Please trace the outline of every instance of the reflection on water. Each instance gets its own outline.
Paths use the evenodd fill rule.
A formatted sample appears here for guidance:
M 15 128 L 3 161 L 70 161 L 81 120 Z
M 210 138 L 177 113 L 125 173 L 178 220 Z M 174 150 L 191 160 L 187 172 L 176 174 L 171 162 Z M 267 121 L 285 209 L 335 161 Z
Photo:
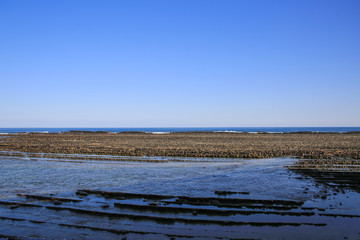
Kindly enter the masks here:
M 214 196 L 214 191 L 250 192 L 250 197 L 257 198 L 269 198 L 303 200 L 308 198 L 301 193 L 308 183 L 289 176 L 288 171 L 282 166 L 292 162 L 293 159 L 242 160 L 225 162 L 216 161 L 203 163 L 199 162 L 171 162 L 160 163 L 138 162 L 90 161 L 85 162 L 73 160 L 40 159 L 28 160 L 25 155 L 23 158 L 0 157 L 1 161 L 0 191 L 2 198 L 12 196 L 18 193 L 28 192 L 35 193 L 72 192 L 82 188 L 163 194 L 198 196 Z

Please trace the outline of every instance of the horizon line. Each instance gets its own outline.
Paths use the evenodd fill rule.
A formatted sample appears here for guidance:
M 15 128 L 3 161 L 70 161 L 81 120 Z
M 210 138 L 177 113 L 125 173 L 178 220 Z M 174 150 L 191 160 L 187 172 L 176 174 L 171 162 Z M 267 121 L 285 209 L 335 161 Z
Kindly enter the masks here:
M 189 127 L 156 127 L 152 126 L 146 127 L 113 127 L 115 126 L 107 127 L 73 127 L 63 127 L 59 126 L 53 127 L 36 127 L 30 126 L 32 127 L 0 127 L 0 129 L 15 128 L 105 128 L 154 128 L 359 128 L 360 126 L 256 126 L 246 127 L 236 126 L 213 126 Z

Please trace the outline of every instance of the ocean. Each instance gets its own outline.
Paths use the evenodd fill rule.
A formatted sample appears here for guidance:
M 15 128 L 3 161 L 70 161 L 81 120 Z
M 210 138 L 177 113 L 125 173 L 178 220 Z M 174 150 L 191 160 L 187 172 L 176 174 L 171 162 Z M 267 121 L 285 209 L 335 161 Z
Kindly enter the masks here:
M 360 131 L 360 127 L 189 127 L 185 128 L 179 127 L 161 127 L 155 128 L 152 127 L 148 128 L 0 128 L 0 133 L 4 133 L 37 132 L 43 132 L 52 133 L 72 131 L 96 131 L 119 132 L 134 131 L 138 132 L 159 133 L 182 132 L 191 132 L 195 131 L 208 132 L 245 132 L 252 133 L 261 132 L 276 133 L 299 132 L 305 131 L 310 132 L 338 132 L 342 133 L 345 132 Z

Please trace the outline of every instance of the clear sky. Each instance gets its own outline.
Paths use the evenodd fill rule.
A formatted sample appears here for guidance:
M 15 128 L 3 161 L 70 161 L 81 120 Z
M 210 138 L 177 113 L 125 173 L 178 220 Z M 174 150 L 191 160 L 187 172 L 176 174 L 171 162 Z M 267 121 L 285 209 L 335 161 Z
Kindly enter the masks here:
M 360 0 L 261 1 L 257 0 L 148 0 L 140 1 L 96 0 L 0 0 L 0 127 L 190 127 L 309 126 L 360 126 Z

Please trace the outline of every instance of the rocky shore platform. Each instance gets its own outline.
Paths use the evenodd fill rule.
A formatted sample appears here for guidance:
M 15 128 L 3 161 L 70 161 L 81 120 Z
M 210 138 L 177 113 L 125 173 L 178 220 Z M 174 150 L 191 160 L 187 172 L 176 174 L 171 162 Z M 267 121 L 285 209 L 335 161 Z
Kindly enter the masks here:
M 206 132 L 155 134 L 148 133 L 67 132 L 63 133 L 25 133 L 0 136 L 0 180 L 3 184 L 0 189 L 0 239 L 196 239 L 359 239 L 360 199 L 360 184 L 359 133 L 290 133 L 282 134 L 260 133 L 214 133 Z
M 162 134 L 135 132 L 112 133 L 108 132 L 91 132 L 72 131 L 60 133 L 31 133 L 9 134 L 0 138 L 0 151 L 15 151 L 37 153 L 89 154 L 99 155 L 130 156 L 199 157 L 222 158 L 263 158 L 286 157 L 296 157 L 302 159 L 360 159 L 360 132 L 338 133 L 315 133 L 309 132 L 287 133 L 231 133 L 209 132 L 189 132 Z

